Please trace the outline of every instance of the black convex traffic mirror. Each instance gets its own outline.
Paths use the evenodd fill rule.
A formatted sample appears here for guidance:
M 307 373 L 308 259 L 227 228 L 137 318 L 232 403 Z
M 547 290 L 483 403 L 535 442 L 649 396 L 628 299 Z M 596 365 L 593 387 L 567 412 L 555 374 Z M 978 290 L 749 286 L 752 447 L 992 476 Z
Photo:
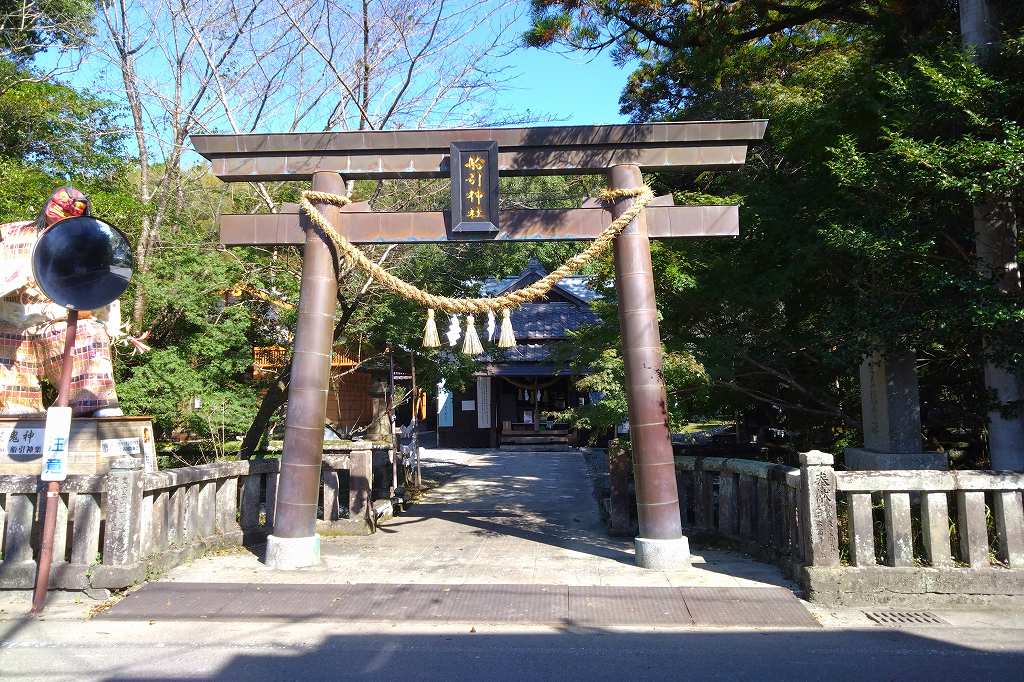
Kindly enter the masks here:
M 94 310 L 112 303 L 125 291 L 133 271 L 133 258 L 129 241 L 122 232 L 100 219 L 90 216 L 79 216 L 58 221 L 45 230 L 37 241 L 32 254 L 32 268 L 34 277 L 41 290 L 58 305 L 74 310 Z

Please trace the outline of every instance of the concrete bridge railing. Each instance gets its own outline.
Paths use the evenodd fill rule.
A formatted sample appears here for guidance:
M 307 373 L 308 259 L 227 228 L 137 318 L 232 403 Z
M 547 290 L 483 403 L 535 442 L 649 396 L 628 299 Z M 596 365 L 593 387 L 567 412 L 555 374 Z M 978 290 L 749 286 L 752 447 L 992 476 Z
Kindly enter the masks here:
M 58 589 L 123 588 L 215 548 L 260 542 L 272 530 L 280 460 L 227 461 L 144 474 L 140 459 L 124 458 L 114 462 L 108 474 L 87 476 L 70 476 L 61 484 L 50 586 Z M 26 475 L 0 475 L 0 589 L 31 589 L 34 581 L 42 517 L 39 477 Z M 324 456 L 319 531 L 337 534 L 367 534 L 374 528 L 372 497 L 373 457 L 370 450 Z
M 691 535 L 719 538 L 760 557 L 777 561 L 803 584 L 810 598 L 825 603 L 879 603 L 898 604 L 972 601 L 1024 602 L 1024 474 L 982 471 L 836 471 L 832 454 L 816 452 L 802 453 L 800 469 L 742 459 L 676 457 L 683 523 Z
M 683 524 L 690 536 L 718 536 L 759 557 L 785 564 L 799 565 L 805 555 L 801 536 L 798 506 L 801 473 L 799 469 L 751 460 L 713 457 L 676 457 L 677 480 Z

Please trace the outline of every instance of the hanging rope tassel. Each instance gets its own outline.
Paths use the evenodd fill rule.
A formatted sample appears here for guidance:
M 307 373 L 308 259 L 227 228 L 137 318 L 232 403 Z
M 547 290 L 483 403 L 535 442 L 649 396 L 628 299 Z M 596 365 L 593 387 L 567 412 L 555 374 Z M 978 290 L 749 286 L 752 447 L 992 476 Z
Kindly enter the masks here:
M 424 347 L 440 347 L 440 341 L 435 319 L 435 311 L 432 309 L 428 309 L 422 345 Z
M 517 342 L 511 320 L 511 314 L 510 309 L 506 308 L 503 311 L 503 317 L 501 325 L 500 337 L 497 345 L 501 348 L 511 348 L 516 346 Z
M 484 351 L 475 328 L 474 315 L 467 315 L 464 343 L 462 349 L 463 353 L 469 355 L 479 355 Z

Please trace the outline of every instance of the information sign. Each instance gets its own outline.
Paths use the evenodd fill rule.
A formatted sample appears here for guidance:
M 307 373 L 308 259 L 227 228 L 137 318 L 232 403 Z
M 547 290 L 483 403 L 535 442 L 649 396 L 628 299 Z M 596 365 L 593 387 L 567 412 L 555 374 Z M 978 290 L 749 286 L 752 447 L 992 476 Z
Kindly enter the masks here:
M 67 455 L 72 414 L 71 407 L 50 407 L 47 411 L 47 416 L 45 424 L 41 479 L 45 481 L 62 481 L 66 479 L 67 473 Z

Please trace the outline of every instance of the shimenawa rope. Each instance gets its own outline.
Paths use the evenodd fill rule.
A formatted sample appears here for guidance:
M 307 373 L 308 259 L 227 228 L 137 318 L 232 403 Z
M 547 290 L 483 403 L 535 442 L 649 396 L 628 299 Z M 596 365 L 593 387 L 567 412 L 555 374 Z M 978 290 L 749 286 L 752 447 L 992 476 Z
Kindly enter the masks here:
M 452 314 L 467 314 L 467 323 L 465 351 L 475 355 L 483 351 L 473 324 L 473 315 L 502 310 L 503 316 L 499 348 L 516 346 L 509 313 L 511 309 L 544 296 L 563 278 L 573 275 L 602 252 L 642 211 L 654 196 L 649 187 L 603 190 L 600 198 L 607 202 L 631 197 L 635 199 L 624 213 L 610 223 L 588 247 L 558 268 L 526 287 L 491 298 L 455 298 L 431 294 L 393 275 L 365 255 L 359 248 L 338 232 L 313 204 L 318 203 L 342 207 L 352 202 L 349 197 L 326 192 L 304 191 L 300 198 L 300 207 L 310 219 L 334 244 L 342 261 L 346 264 L 360 268 L 378 283 L 394 293 L 429 308 L 423 346 L 440 346 L 433 310 L 439 309 Z

